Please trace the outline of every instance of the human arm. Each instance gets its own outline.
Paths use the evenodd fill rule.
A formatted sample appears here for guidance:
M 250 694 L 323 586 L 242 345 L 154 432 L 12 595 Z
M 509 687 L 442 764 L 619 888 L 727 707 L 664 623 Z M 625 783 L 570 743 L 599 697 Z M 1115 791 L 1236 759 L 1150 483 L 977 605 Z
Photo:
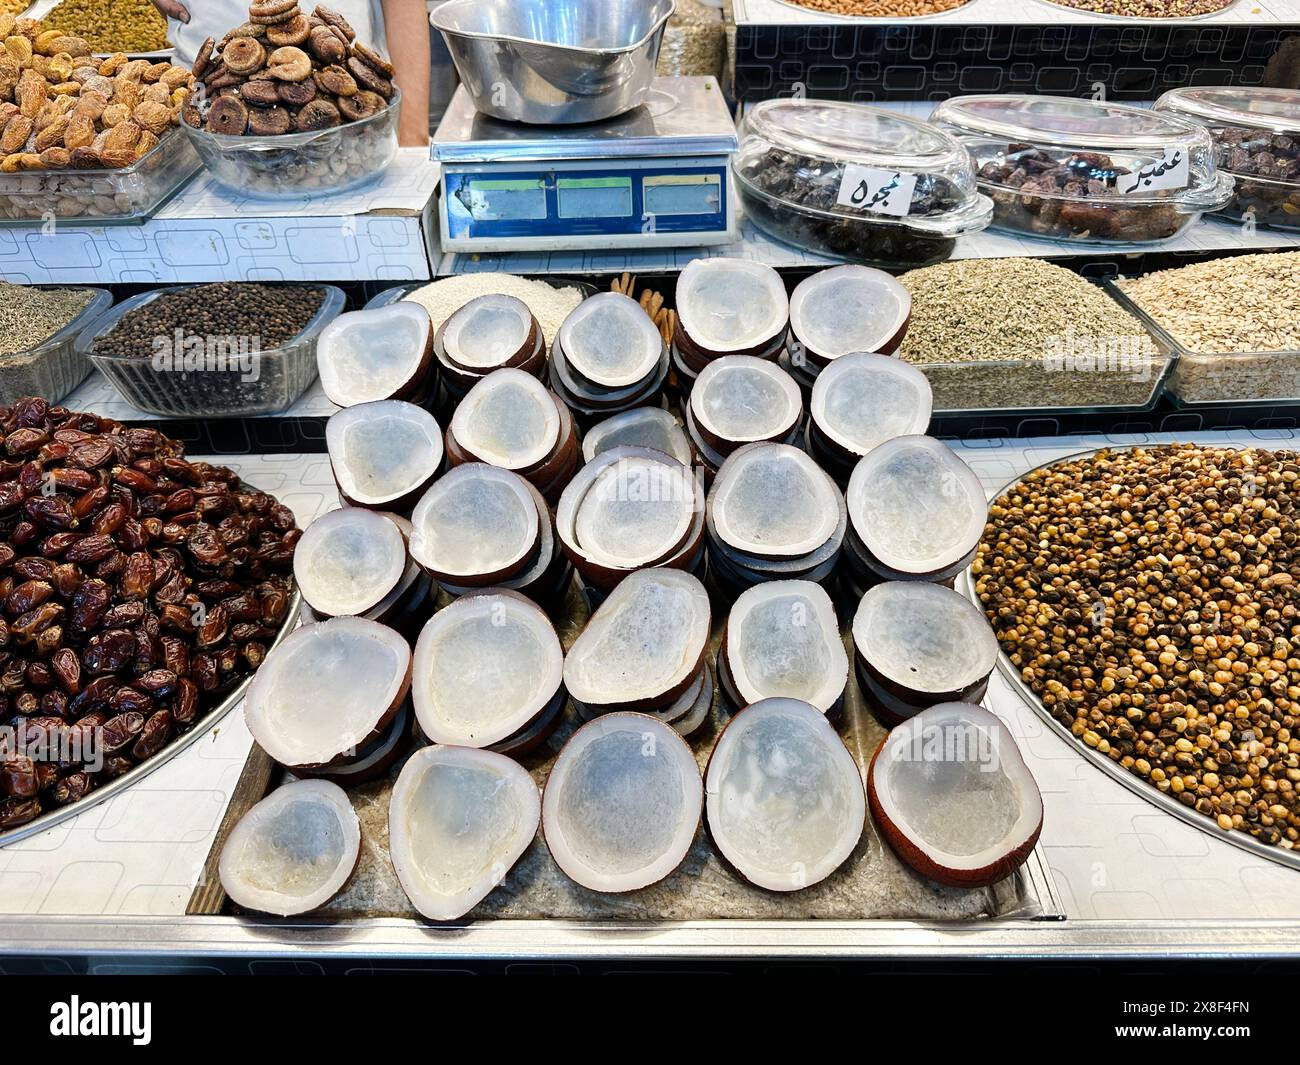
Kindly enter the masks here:
M 187 24 L 190 20 L 190 14 L 188 8 L 178 0 L 151 0 L 152 4 L 163 16 Z
M 395 79 L 402 92 L 402 107 L 399 130 L 399 142 L 404 146 L 423 146 L 428 144 L 428 107 L 430 72 L 429 24 L 425 0 L 381 0 L 390 59 L 396 70 Z

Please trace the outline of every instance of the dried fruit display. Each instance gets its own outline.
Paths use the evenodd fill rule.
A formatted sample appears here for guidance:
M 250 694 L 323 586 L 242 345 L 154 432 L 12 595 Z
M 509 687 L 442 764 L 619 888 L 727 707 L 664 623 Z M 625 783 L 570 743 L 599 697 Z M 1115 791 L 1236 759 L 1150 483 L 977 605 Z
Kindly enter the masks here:
M 149 0 L 61 0 L 42 20 L 49 29 L 57 29 L 69 35 L 85 38 L 95 53 L 110 53 L 120 51 L 134 54 L 160 51 L 168 47 L 166 21 Z
M 135 428 L 26 397 L 0 412 L 0 723 L 13 732 L 0 767 L 0 830 L 21 825 L 53 807 L 67 805 L 160 752 L 175 736 L 189 730 L 236 684 L 260 665 L 290 611 L 292 555 L 300 534 L 290 509 L 242 483 L 234 470 L 185 459 L 183 446 L 151 428 Z M 60 751 L 59 759 L 31 757 L 42 749 Z
M 126 168 L 152 151 L 178 119 L 195 82 L 189 71 L 164 61 L 130 60 L 123 52 L 98 60 L 87 40 L 44 27 L 38 20 L 0 15 L 0 173 L 71 168 L 79 169 Z
M 318 5 L 310 16 L 304 15 L 295 0 L 261 0 L 249 7 L 249 21 L 229 31 L 219 42 L 209 37 L 201 47 L 192 72 L 202 83 L 211 101 L 186 108 L 184 118 L 193 127 L 228 136 L 272 136 L 325 129 L 365 119 L 382 112 L 394 95 L 393 65 L 375 50 L 357 41 L 355 31 L 340 14 Z

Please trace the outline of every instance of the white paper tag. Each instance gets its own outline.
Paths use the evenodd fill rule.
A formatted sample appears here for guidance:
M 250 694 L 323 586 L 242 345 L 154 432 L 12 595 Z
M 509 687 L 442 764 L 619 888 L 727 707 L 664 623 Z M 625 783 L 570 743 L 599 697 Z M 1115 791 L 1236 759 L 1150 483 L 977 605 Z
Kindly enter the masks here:
M 847 164 L 844 168 L 837 201 L 840 206 L 882 214 L 902 217 L 908 215 L 917 179 L 917 175 L 851 164 Z
M 1117 190 L 1124 195 L 1141 195 L 1157 191 L 1185 189 L 1190 185 L 1189 153 L 1182 149 L 1165 149 L 1161 158 L 1143 167 L 1135 173 L 1120 175 L 1116 180 Z

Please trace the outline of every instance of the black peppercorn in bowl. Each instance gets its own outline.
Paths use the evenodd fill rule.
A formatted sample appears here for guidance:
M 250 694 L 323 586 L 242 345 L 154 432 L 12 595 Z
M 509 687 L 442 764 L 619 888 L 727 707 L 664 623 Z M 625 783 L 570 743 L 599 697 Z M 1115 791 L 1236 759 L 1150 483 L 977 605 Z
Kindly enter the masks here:
M 1230 202 L 1217 214 L 1237 222 L 1287 229 L 1300 229 L 1300 90 L 1262 87 L 1197 87 L 1167 91 L 1154 106 L 1155 110 L 1181 116 L 1206 126 L 1215 143 L 1218 167 L 1236 178 L 1236 189 Z
M 994 200 L 993 227 L 1023 236 L 1087 244 L 1155 245 L 1176 237 L 1206 214 L 1223 208 L 1233 196 L 1233 178 L 1218 168 L 1213 143 L 1206 129 L 1182 117 L 1104 101 L 1043 96 L 993 95 L 953 97 L 935 107 L 930 120 L 962 141 L 976 161 L 978 186 Z
M 342 311 L 346 298 L 341 290 L 330 285 L 222 282 L 164 288 L 131 297 L 89 323 L 78 336 L 74 348 L 101 370 L 125 400 L 142 411 L 164 417 L 185 418 L 237 417 L 283 412 L 303 395 L 317 375 L 316 344 L 320 331 Z
M 981 230 L 991 221 L 992 203 L 976 189 L 972 159 L 960 142 L 926 123 L 860 104 L 802 99 L 786 99 L 761 102 L 746 114 L 740 133 L 741 145 L 732 165 L 738 194 L 747 216 L 760 228 L 778 239 L 821 255 L 889 268 L 909 269 L 948 259 L 960 234 Z

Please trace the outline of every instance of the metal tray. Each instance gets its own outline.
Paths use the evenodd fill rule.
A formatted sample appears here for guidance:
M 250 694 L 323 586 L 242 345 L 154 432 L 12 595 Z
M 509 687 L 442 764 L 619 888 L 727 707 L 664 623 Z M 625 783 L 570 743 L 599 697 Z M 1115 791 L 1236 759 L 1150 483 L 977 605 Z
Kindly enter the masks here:
M 537 839 L 502 884 L 460 924 L 476 931 L 508 921 L 513 925 L 539 920 L 549 927 L 568 921 L 617 933 L 636 926 L 665 927 L 667 922 L 704 922 L 719 929 L 740 921 L 914 921 L 969 924 L 1004 919 L 1058 919 L 1065 916 L 1046 859 L 1037 847 L 1020 871 L 991 888 L 971 891 L 942 887 L 915 874 L 884 844 L 870 816 L 862 840 L 846 864 L 828 879 L 804 891 L 785 894 L 762 891 L 743 882 L 723 866 L 701 827 L 683 865 L 661 884 L 625 895 L 603 895 L 576 886 L 559 871 L 542 842 Z M 410 905 L 393 872 L 387 850 L 387 810 L 397 766 L 388 777 L 349 791 L 361 822 L 363 845 L 358 868 L 339 896 L 310 917 L 355 929 L 376 920 L 406 919 L 404 925 L 423 938 L 429 927 Z M 232 827 L 285 774 L 272 770 L 265 754 L 254 745 L 187 911 L 191 914 L 231 913 L 216 873 L 220 849 Z M 887 731 L 871 716 L 850 674 L 842 735 L 862 774 Z M 560 747 L 579 722 L 570 706 L 557 732 L 539 751 L 520 760 L 542 785 Z M 585 623 L 587 612 L 573 583 L 557 629 L 567 649 Z M 729 718 L 717 694 L 711 719 L 691 740 L 699 765 L 704 767 L 720 726 Z M 715 656 L 728 608 L 714 593 L 714 632 L 709 654 Z
M 1186 806 L 1130 773 L 1106 756 L 1085 745 L 1051 713 L 1021 676 L 1005 652 L 999 650 L 998 670 L 1020 697 L 1049 728 L 1087 761 L 1132 792 L 1159 809 L 1218 840 L 1280 865 L 1300 871 L 1300 852 L 1262 843 L 1247 833 L 1236 830 L 1225 832 L 1209 817 Z M 993 492 L 990 498 L 994 500 L 1034 473 L 1066 462 L 1077 461 L 1102 451 L 1119 452 L 1163 446 L 1156 444 L 1135 444 L 1085 450 L 1042 463 L 1015 476 Z M 958 579 L 958 589 L 982 611 L 983 607 L 975 590 L 972 571 L 968 567 Z M 1231 448 L 1235 445 L 1225 443 L 1208 446 Z

